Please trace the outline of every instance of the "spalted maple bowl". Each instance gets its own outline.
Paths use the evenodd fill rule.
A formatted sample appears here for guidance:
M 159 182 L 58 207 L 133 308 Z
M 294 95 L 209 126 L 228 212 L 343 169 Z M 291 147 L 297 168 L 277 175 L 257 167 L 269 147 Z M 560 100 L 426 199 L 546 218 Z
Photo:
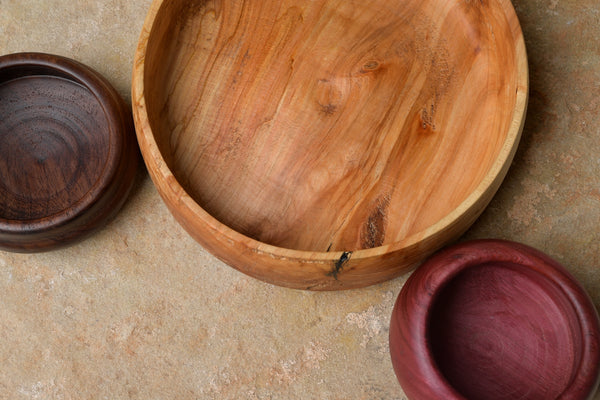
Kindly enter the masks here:
M 585 290 L 561 265 L 535 249 L 517 243 L 495 240 L 462 243 L 441 251 L 428 260 L 411 276 L 402 289 L 393 311 L 390 327 L 390 350 L 395 372 L 408 398 L 412 400 L 437 399 L 467 399 L 471 400 L 522 399 L 536 400 L 559 399 L 591 399 L 598 385 L 600 362 L 600 330 L 597 313 Z
M 19 252 L 35 252 L 55 249 L 78 241 L 99 229 L 115 216 L 124 203 L 133 185 L 140 158 L 135 139 L 133 121 L 130 108 L 106 79 L 93 69 L 74 60 L 56 55 L 40 53 L 16 53 L 0 56 L 0 249 Z
M 485 208 L 504 178 L 519 140 L 527 102 L 528 78 L 526 54 L 521 28 L 510 1 L 386 0 L 356 2 L 325 0 L 243 1 L 155 0 L 148 13 L 135 57 L 132 90 L 138 142 L 153 181 L 174 216 L 197 241 L 222 260 L 251 276 L 279 285 L 305 289 L 347 289 L 382 282 L 410 270 L 432 252 L 462 234 Z

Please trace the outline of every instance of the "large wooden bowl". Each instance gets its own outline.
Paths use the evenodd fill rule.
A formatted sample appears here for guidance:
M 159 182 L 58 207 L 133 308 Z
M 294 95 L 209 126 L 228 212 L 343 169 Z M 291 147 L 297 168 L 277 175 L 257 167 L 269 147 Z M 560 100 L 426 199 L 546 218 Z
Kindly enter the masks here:
M 397 300 L 390 322 L 390 351 L 395 372 L 408 398 L 412 400 L 543 400 L 554 399 L 584 400 L 593 398 L 600 378 L 600 323 L 594 305 L 583 287 L 558 263 L 539 251 L 518 243 L 494 240 L 468 242 L 448 248 L 429 259 L 408 279 Z
M 337 289 L 359 287 L 387 280 L 411 269 L 432 252 L 462 234 L 485 208 L 505 176 L 520 137 L 527 102 L 528 69 L 522 32 L 510 1 L 404 0 L 351 1 L 315 0 L 242 1 L 155 0 L 149 10 L 135 58 L 132 93 L 138 140 L 151 177 L 172 213 L 196 240 L 221 259 L 249 275 L 279 285 L 307 289 Z

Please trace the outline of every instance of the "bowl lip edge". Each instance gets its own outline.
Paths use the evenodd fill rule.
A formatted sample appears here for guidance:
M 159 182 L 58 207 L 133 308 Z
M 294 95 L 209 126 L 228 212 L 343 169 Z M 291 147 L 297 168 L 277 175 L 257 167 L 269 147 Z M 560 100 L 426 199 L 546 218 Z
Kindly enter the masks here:
M 149 121 L 144 94 L 145 56 L 154 23 L 165 1 L 161 0 L 153 0 L 143 25 L 133 63 L 132 91 L 133 111 L 137 135 L 141 150 L 152 179 L 160 192 L 163 187 L 168 189 L 168 193 L 160 194 L 166 202 L 176 201 L 178 206 L 184 206 L 189 212 L 197 217 L 213 231 L 234 242 L 243 243 L 248 248 L 275 258 L 323 262 L 337 261 L 343 254 L 352 253 L 352 259 L 366 259 L 419 246 L 423 238 L 444 238 L 445 244 L 449 241 L 448 232 L 452 230 L 454 222 L 459 221 L 471 211 L 475 209 L 478 217 L 499 187 L 505 176 L 515 155 L 524 125 L 529 94 L 529 73 L 526 48 L 522 30 L 513 6 L 511 2 L 502 2 L 505 13 L 509 11 L 516 22 L 512 30 L 515 47 L 516 79 L 516 97 L 510 120 L 510 125 L 503 143 L 494 161 L 478 185 L 457 207 L 435 223 L 398 241 L 369 249 L 343 250 L 329 252 L 293 249 L 269 244 L 259 241 L 233 229 L 212 216 L 198 204 L 194 200 L 179 183 L 168 167 L 157 144 Z M 171 200 L 170 196 L 180 197 L 176 200 Z M 165 183 L 158 183 L 159 179 Z M 146 151 L 150 153 L 148 158 Z

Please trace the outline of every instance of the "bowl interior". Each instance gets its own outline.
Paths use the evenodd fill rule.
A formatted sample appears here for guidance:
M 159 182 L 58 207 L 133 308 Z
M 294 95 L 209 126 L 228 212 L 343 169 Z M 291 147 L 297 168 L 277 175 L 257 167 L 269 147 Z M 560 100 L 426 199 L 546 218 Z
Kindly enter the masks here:
M 53 68 L 46 59 L 36 60 L 19 59 L 15 56 L 13 61 L 0 71 L 0 170 L 2 177 L 0 184 L 0 222 L 23 224 L 36 224 L 43 220 L 65 214 L 74 214 L 93 200 L 92 189 L 99 192 L 98 183 L 106 172 L 111 147 L 110 124 L 103 107 L 93 92 L 64 71 L 64 67 Z
M 379 0 L 359 2 L 324 0 L 230 1 L 164 0 L 152 27 L 145 59 L 144 86 L 149 121 L 160 153 L 179 183 L 204 210 L 229 227 L 259 241 L 286 248 L 321 252 L 357 250 L 393 243 L 428 228 L 452 212 L 480 185 L 505 143 L 515 108 L 518 74 L 513 27 L 507 19 L 508 2 L 458 2 L 443 0 Z
M 566 295 L 544 276 L 528 268 L 505 262 L 491 262 L 466 269 L 445 285 L 433 303 L 429 323 L 427 338 L 434 361 L 445 378 L 460 394 L 469 399 L 541 399 L 558 398 L 574 379 L 581 358 L 582 334 L 576 312 Z

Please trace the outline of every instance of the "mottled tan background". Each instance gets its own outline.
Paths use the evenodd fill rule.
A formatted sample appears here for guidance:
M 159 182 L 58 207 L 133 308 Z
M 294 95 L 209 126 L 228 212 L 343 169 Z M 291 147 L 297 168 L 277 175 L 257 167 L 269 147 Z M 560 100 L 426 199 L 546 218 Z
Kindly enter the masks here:
M 124 209 L 108 227 L 82 243 L 63 250 L 38 255 L 0 254 L 0 399 L 405 399 L 389 360 L 387 338 L 391 308 L 406 277 L 362 290 L 328 293 L 301 292 L 267 285 L 238 273 L 206 253 L 174 221 L 160 199 L 145 170 L 141 167 L 135 189 Z M 585 286 L 596 304 L 600 306 L 600 3 L 596 0 L 519 0 L 514 2 L 523 27 L 530 57 L 531 98 L 523 140 L 509 175 L 492 204 L 465 238 L 498 237 L 520 241 L 539 248 L 564 263 Z M 133 52 L 150 0 L 0 0 L 0 54 L 22 51 L 43 51 L 71 57 L 87 64 L 104 74 L 128 101 Z

